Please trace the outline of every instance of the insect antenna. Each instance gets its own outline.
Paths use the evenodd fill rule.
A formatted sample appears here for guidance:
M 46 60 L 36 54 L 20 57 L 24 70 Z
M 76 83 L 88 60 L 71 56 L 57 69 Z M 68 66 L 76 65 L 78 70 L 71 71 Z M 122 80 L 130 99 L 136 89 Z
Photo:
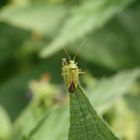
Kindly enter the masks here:
M 83 47 L 87 40 L 87 38 L 85 38 L 82 42 L 81 44 L 77 49 L 74 57 L 73 58 L 74 61 L 76 57 L 80 48 Z
M 64 50 L 69 60 L 71 60 L 71 59 L 66 49 L 66 48 L 63 47 Z

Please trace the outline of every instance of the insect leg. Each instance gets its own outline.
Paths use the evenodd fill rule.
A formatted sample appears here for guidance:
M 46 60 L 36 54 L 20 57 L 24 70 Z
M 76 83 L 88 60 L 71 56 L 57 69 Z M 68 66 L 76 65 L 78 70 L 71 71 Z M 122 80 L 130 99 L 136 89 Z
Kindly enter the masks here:
M 85 72 L 80 69 L 78 69 L 78 73 L 80 74 L 84 74 Z

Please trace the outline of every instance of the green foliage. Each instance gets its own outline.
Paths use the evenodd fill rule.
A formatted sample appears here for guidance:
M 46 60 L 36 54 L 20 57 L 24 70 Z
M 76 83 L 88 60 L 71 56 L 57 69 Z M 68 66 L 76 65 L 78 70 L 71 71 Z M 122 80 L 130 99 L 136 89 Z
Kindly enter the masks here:
M 85 95 L 84 91 L 82 90 L 80 85 L 79 84 L 75 92 L 71 94 L 70 95 L 70 125 L 69 136 L 69 140 L 79 139 L 82 140 L 105 140 L 103 139 L 112 140 L 117 140 L 119 139 L 115 136 L 113 134 L 111 131 L 99 117 L 94 109 L 90 103 Z
M 94 106 L 98 108 L 98 110 L 102 112 L 106 112 L 106 110 L 107 110 L 114 104 L 115 100 L 120 98 L 125 95 L 131 86 L 137 78 L 138 77 L 140 76 L 140 69 L 136 69 L 129 72 L 128 70 L 127 72 L 125 71 L 117 74 L 112 77 L 105 79 L 107 78 L 104 78 L 98 81 L 95 87 L 94 87 L 93 83 L 91 83 L 89 88 L 88 91 L 90 94 L 89 98 L 91 102 L 92 102 Z M 123 82 L 123 87 L 122 85 Z
M 140 82 L 140 46 L 140 21 L 139 17 L 140 7 L 140 0 L 98 0 L 96 1 L 90 0 L 11 0 L 0 1 L 0 107 L 0 140 L 68 140 L 66 139 L 74 140 L 73 136 L 81 139 L 94 139 L 112 139 L 116 136 L 123 140 L 140 140 L 140 107 L 140 90 L 139 86 Z M 61 74 L 61 59 L 67 55 L 62 51 L 62 47 L 66 47 L 70 56 L 74 56 L 77 49 L 86 37 L 88 41 L 78 51 L 75 61 L 85 74 L 80 77 L 80 82 L 85 91 L 87 92 L 86 96 L 81 93 L 81 89 L 78 89 L 76 94 L 71 94 L 69 100 L 69 94 L 65 93 L 64 83 Z M 87 121 L 87 128 L 91 131 L 85 131 L 83 118 L 79 119 L 81 113 L 84 113 L 84 117 L 88 117 L 86 111 L 91 115 L 91 119 Z M 94 105 L 96 111 L 92 110 Z M 78 130 L 72 127 L 78 127 Z M 78 132 L 81 132 L 82 138 Z M 100 130 L 95 134 L 97 129 Z M 76 110 L 75 114 L 72 110 Z M 72 119 L 70 123 L 70 115 Z M 42 58 L 50 56 L 45 59 Z M 69 108 L 69 101 L 71 102 Z M 103 118 L 98 117 L 97 114 Z M 75 108 L 75 102 L 77 105 Z M 69 112 L 71 109 L 71 115 Z M 97 122 L 95 127 L 95 121 Z M 79 122 L 80 126 L 77 125 Z
M 12 128 L 12 124 L 10 119 L 7 113 L 3 107 L 1 105 L 0 107 L 0 140 L 8 140 L 10 137 Z
M 51 35 L 56 34 L 56 32 L 61 24 L 63 23 L 64 18 L 67 14 L 67 10 L 65 9 L 68 7 L 62 6 L 47 6 L 47 7 L 43 5 L 30 5 L 32 6 L 22 7 L 24 8 L 18 7 L 16 7 L 16 8 L 12 6 L 11 7 L 7 7 L 3 9 L 0 15 L 1 16 L 1 20 L 11 24 L 15 26 L 23 28 L 23 29 L 32 30 L 36 32 L 47 34 L 50 36 Z
M 114 76 L 107 79 L 102 79 L 97 82 L 96 86 L 93 85 L 93 81 L 92 79 L 92 83 L 89 83 L 90 87 L 86 88 L 89 94 L 87 94 L 89 98 L 92 105 L 96 107 L 97 111 L 101 114 L 112 108 L 112 107 L 116 101 L 122 97 L 130 88 L 132 84 L 140 74 L 140 70 L 138 69 L 136 70 L 131 71 L 133 72 L 125 72 L 119 73 Z M 49 115 L 47 115 L 46 119 L 43 119 L 43 123 L 32 137 L 35 140 L 41 139 L 44 140 L 48 139 L 55 140 L 59 139 L 63 140 L 67 139 L 68 135 L 69 125 L 69 109 L 68 104 L 66 98 L 66 102 L 63 104 L 53 108 L 50 109 L 52 110 L 48 112 L 47 109 L 45 112 Z M 14 134 L 13 136 L 13 140 L 18 140 L 25 136 L 27 137 L 38 125 L 42 120 L 42 116 L 44 116 L 44 112 L 41 116 L 35 111 L 31 111 L 37 109 L 37 107 L 33 106 L 33 108 L 28 109 L 27 107 L 24 112 L 22 114 L 17 120 L 15 124 Z M 122 87 L 120 83 L 122 81 L 127 84 Z M 34 100 L 31 101 L 34 102 Z M 55 125 L 55 130 L 54 128 Z
M 125 0 L 121 1 L 115 0 L 116 1 L 106 0 L 100 0 L 96 1 L 88 0 L 87 1 L 82 3 L 80 6 L 73 9 L 72 9 L 70 18 L 67 21 L 62 29 L 58 35 L 50 45 L 41 52 L 41 56 L 44 57 L 48 56 L 52 54 L 68 44 L 80 38 L 86 34 L 97 29 L 102 27 L 111 17 L 118 13 L 126 7 L 129 3 L 133 2 L 133 0 Z

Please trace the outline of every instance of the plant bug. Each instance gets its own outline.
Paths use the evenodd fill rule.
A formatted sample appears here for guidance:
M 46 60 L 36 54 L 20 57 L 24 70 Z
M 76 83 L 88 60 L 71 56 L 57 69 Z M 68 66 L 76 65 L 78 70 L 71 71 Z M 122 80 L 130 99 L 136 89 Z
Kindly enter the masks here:
M 63 58 L 62 61 L 62 75 L 65 81 L 67 88 L 68 86 L 68 90 L 71 94 L 72 93 L 76 90 L 79 83 L 79 74 L 83 74 L 84 72 L 79 69 L 76 62 L 75 61 L 76 56 L 79 49 L 79 48 L 83 46 L 83 45 L 86 41 L 86 39 L 85 39 L 77 50 L 73 59 L 71 59 L 66 49 L 64 47 L 64 50 L 67 55 L 69 59 L 69 62 L 67 62 L 66 58 Z

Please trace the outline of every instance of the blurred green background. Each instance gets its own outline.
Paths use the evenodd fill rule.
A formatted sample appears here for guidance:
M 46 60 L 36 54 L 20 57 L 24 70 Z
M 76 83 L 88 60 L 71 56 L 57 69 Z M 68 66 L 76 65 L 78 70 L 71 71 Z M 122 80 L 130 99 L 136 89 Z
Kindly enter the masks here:
M 76 59 L 78 65 L 85 73 L 81 78 L 82 85 L 85 89 L 92 104 L 98 112 L 112 128 L 114 133 L 124 140 L 140 140 L 140 50 L 140 0 L 50 0 L 0 0 L 0 140 L 21 140 L 29 136 L 34 138 L 34 140 L 66 140 L 67 136 L 69 123 L 68 106 L 68 96 L 64 82 L 61 76 L 61 59 L 67 57 L 63 49 L 64 46 L 72 58 L 75 54 L 76 50 L 84 39 L 87 38 L 85 45 L 79 49 Z M 40 119 L 47 114 L 47 119 L 43 120 L 44 126 L 40 125 Z M 37 130 L 33 131 L 37 126 Z

